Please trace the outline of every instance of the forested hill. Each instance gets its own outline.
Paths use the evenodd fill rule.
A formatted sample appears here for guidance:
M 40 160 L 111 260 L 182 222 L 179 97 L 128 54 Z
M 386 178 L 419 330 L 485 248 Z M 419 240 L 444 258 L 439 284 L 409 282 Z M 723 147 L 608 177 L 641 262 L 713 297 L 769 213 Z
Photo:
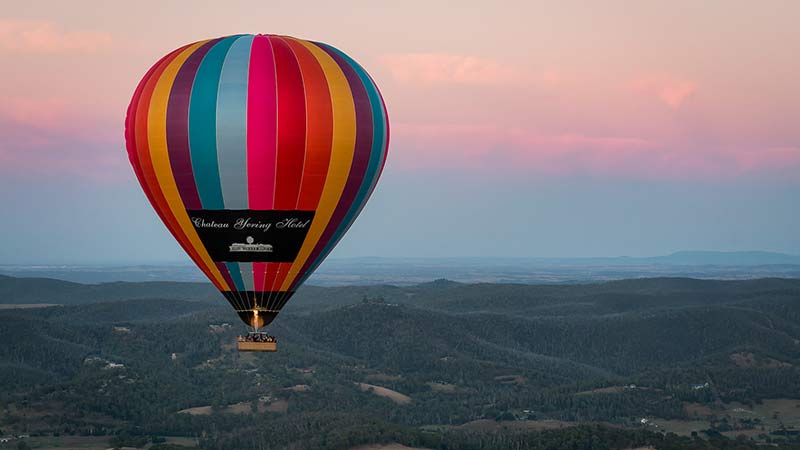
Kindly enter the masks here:
M 576 285 L 459 284 L 444 280 L 412 286 L 304 287 L 269 329 L 280 339 L 278 354 L 239 354 L 233 348 L 237 335 L 245 330 L 229 306 L 209 285 L 188 283 L 123 283 L 84 285 L 57 281 L 1 277 L 0 286 L 0 387 L 0 431 L 13 434 L 40 434 L 52 440 L 75 435 L 97 440 L 97 449 L 112 444 L 143 446 L 154 436 L 181 436 L 181 444 L 210 449 L 262 448 L 348 448 L 361 443 L 396 442 L 427 448 L 542 448 L 530 444 L 601 435 L 630 446 L 654 445 L 658 448 L 757 448 L 759 444 L 787 444 L 800 435 L 800 280 L 709 281 L 675 278 L 640 279 Z M 39 447 L 58 448 L 51 442 L 30 438 Z M 568 448 L 616 448 L 581 443 Z M 745 440 L 726 442 L 743 433 Z M 589 422 L 600 425 L 571 428 Z
M 797 296 L 800 291 L 800 279 L 785 279 L 773 278 L 729 281 L 682 278 L 643 278 L 599 283 L 566 285 L 562 284 L 542 285 L 482 283 L 470 284 L 441 280 L 405 287 L 378 285 L 335 287 L 303 286 L 288 305 L 287 313 L 307 309 L 315 311 L 347 305 L 362 298 L 381 298 L 388 302 L 461 313 L 484 311 L 535 315 L 587 313 L 605 313 L 671 307 L 730 304 L 753 298 Z M 164 282 L 121 282 L 94 284 L 83 284 L 43 278 L 19 278 L 0 275 L 0 304 L 29 304 L 44 303 L 65 305 L 139 299 L 177 299 L 225 304 L 221 296 L 210 283 Z
M 95 284 L 84 284 L 44 278 L 20 278 L 0 275 L 0 304 L 28 304 L 45 303 L 66 305 L 136 299 L 154 298 L 169 299 L 191 299 L 201 301 L 209 301 L 215 299 L 219 294 L 210 283 L 147 282 L 119 282 Z

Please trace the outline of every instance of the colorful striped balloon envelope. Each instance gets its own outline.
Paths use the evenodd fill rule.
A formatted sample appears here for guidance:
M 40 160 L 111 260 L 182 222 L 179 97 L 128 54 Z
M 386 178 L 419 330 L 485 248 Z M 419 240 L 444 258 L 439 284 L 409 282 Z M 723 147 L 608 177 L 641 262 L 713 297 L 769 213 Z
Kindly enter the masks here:
M 266 35 L 236 35 L 192 43 L 167 54 L 146 73 L 136 89 L 128 109 L 125 134 L 130 161 L 148 200 L 183 249 L 234 307 L 246 324 L 259 327 L 270 323 L 307 277 L 315 270 L 351 226 L 375 188 L 386 160 L 389 137 L 388 115 L 378 88 L 365 70 L 346 54 L 329 45 L 284 36 Z

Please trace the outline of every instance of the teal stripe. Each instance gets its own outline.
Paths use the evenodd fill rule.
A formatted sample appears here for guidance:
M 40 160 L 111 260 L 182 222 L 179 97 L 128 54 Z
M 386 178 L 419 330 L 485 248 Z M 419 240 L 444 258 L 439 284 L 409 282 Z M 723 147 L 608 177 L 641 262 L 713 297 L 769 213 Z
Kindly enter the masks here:
M 245 291 L 255 291 L 254 279 L 253 270 L 253 262 L 238 262 L 239 272 L 242 278 Z
M 189 138 L 192 166 L 199 195 L 203 209 L 224 209 L 224 205 L 220 181 L 217 153 L 216 136 L 217 95 L 222 67 L 228 50 L 238 36 L 233 36 L 221 40 L 210 49 L 199 66 L 192 88 L 189 112 Z
M 226 262 L 225 264 L 236 287 L 236 291 L 244 291 L 245 289 L 243 280 L 240 272 L 238 263 L 234 262 Z
M 216 140 L 220 182 L 225 209 L 248 209 L 247 152 L 247 99 L 250 53 L 254 35 L 241 36 L 230 46 L 221 69 L 216 110 Z
M 373 139 L 369 163 L 363 181 L 351 206 L 340 225 L 322 251 L 296 285 L 300 285 L 308 278 L 327 256 L 351 226 L 365 205 L 377 182 L 381 167 L 386 154 L 385 149 L 387 135 L 386 130 L 386 113 L 376 86 L 363 68 L 351 58 L 342 52 L 330 46 L 326 46 L 341 55 L 352 67 L 358 75 L 367 92 L 371 105 L 373 125 Z

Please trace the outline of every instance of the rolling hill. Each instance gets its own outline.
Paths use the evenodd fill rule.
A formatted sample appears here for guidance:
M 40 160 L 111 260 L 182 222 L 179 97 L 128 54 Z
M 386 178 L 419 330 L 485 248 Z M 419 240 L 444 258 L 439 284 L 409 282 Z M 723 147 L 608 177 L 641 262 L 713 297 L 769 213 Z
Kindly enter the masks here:
M 464 437 L 448 432 L 488 421 L 537 428 L 555 420 L 570 425 L 597 420 L 627 429 L 640 429 L 642 416 L 663 421 L 673 430 L 707 430 L 709 435 L 762 428 L 766 437 L 795 426 L 789 409 L 783 419 L 764 418 L 761 424 L 731 417 L 730 411 L 777 399 L 800 399 L 800 280 L 707 281 L 677 278 L 643 279 L 576 285 L 464 284 L 444 280 L 412 286 L 304 287 L 270 329 L 280 340 L 279 353 L 267 355 L 239 354 L 233 350 L 236 335 L 244 330 L 237 317 L 209 286 L 192 283 L 121 283 L 93 285 L 0 277 L 1 301 L 7 304 L 29 302 L 60 303 L 57 307 L 0 310 L 0 428 L 38 432 L 137 433 L 194 436 L 208 429 L 223 430 L 202 448 L 234 448 L 256 439 L 275 439 L 276 429 L 303 442 L 302 422 L 340 423 L 349 436 L 362 435 L 358 423 L 373 423 L 371 430 L 395 430 L 410 445 L 426 430 L 439 430 L 450 440 Z M 208 415 L 177 414 L 185 409 L 208 411 Z M 690 411 L 709 411 L 699 419 Z

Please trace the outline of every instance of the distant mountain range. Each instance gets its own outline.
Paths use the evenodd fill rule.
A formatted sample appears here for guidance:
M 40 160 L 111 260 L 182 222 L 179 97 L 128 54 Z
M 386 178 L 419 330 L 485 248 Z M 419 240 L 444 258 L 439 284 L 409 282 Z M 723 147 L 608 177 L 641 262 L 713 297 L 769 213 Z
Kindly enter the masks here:
M 533 257 L 525 258 L 481 257 L 427 258 L 392 258 L 382 257 L 334 258 L 326 261 L 310 279 L 309 283 L 324 286 L 379 284 L 411 285 L 443 278 L 464 282 L 562 283 L 588 282 L 645 277 L 687 277 L 713 279 L 744 279 L 768 277 L 800 278 L 800 256 L 781 253 L 758 251 L 726 252 L 696 251 L 681 251 L 669 255 L 649 257 L 609 257 L 555 258 Z M 93 266 L 69 265 L 0 265 L 0 274 L 22 277 L 44 277 L 83 283 L 98 283 L 118 281 L 205 281 L 203 274 L 191 264 L 172 264 L 167 265 Z
M 784 265 L 800 265 L 800 255 L 794 255 L 775 252 L 753 251 L 720 252 L 710 251 L 680 251 L 667 255 L 648 257 L 633 257 L 627 256 L 605 257 L 485 257 L 423 258 L 392 258 L 374 257 L 334 259 L 336 264 L 362 262 L 404 263 L 408 264 L 437 262 L 442 263 L 499 264 L 551 264 L 581 266 L 608 265 L 704 265 L 737 266 Z
M 655 264 L 678 265 L 707 265 L 740 266 L 779 265 L 800 265 L 800 256 L 774 252 L 754 251 L 726 252 L 696 251 L 682 251 L 673 253 L 669 255 L 644 258 L 618 258 L 622 260 L 631 260 L 637 262 L 651 262 Z

